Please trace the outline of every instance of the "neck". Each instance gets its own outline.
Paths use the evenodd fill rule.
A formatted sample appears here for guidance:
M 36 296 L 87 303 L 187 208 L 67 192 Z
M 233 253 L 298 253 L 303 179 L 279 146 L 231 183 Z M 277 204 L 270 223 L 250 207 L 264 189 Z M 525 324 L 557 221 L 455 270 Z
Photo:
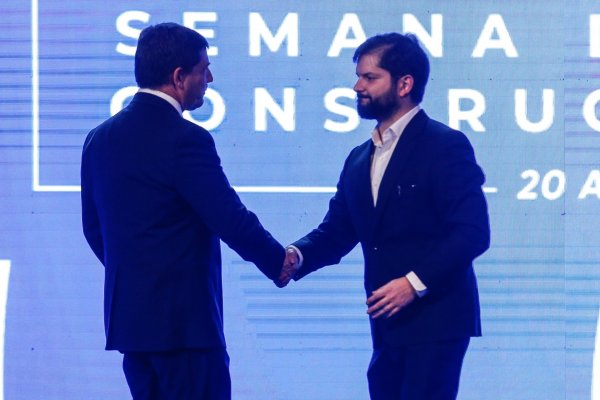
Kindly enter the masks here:
M 391 125 L 402 117 L 415 107 L 417 104 L 410 103 L 400 107 L 393 113 L 388 117 L 382 120 L 377 120 L 377 129 L 381 132 L 385 132 Z
M 151 89 L 155 90 L 160 91 L 174 98 L 181 106 L 182 102 L 180 96 L 178 92 L 173 85 L 170 85 L 166 84 L 158 87 L 152 88 Z

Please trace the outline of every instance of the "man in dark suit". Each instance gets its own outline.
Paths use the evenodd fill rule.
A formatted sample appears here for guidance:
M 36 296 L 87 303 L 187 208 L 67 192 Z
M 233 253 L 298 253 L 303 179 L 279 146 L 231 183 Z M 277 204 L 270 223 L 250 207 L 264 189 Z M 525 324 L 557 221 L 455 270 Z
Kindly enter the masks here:
M 472 261 L 489 247 L 489 226 L 486 202 L 482 190 L 484 175 L 476 162 L 471 144 L 463 134 L 429 118 L 420 107 L 429 73 L 429 61 L 414 36 L 392 33 L 371 37 L 355 51 L 357 107 L 360 117 L 378 121 L 370 140 L 355 148 L 347 158 L 327 214 L 319 227 L 287 248 L 288 257 L 297 257 L 299 267 L 295 280 L 324 266 L 337 263 L 360 242 L 365 262 L 365 286 L 374 350 L 368 372 L 369 389 L 372 400 L 443 400 L 456 398 L 462 362 L 471 337 L 481 335 L 477 286 Z
M 246 209 L 226 179 L 212 138 L 207 131 L 182 117 L 182 111 L 200 107 L 208 84 L 213 80 L 207 55 L 208 42 L 197 32 L 176 24 L 168 23 L 148 27 L 141 32 L 135 57 L 135 76 L 140 89 L 127 107 L 90 132 L 84 144 L 81 173 L 83 230 L 90 246 L 105 267 L 104 312 L 107 350 L 118 350 L 124 354 L 123 368 L 134 399 L 193 399 L 218 400 L 231 398 L 229 363 L 223 331 L 223 311 L 220 245 L 220 238 L 246 260 L 255 263 L 266 276 L 275 281 L 281 272 L 285 254 L 283 247 L 264 229 L 255 215 Z

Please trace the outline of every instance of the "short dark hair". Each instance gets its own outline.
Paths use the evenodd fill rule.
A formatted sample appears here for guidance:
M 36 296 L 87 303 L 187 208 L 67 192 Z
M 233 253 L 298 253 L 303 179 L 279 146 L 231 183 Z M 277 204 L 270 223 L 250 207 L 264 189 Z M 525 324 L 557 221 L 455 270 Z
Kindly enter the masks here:
M 200 51 L 209 47 L 206 39 L 196 31 L 175 23 L 161 23 L 145 28 L 140 35 L 135 56 L 135 78 L 139 87 L 146 88 L 153 88 L 168 83 L 170 75 L 176 68 L 181 67 L 185 72 L 189 72 L 200 60 Z
M 430 69 L 428 57 L 419 44 L 418 40 L 415 35 L 411 34 L 387 33 L 374 36 L 368 39 L 357 48 L 352 59 L 356 64 L 363 55 L 369 54 L 380 53 L 379 67 L 388 71 L 395 81 L 399 78 L 406 75 L 411 75 L 414 80 L 413 88 L 410 94 L 412 100 L 418 104 L 422 101 L 429 74 Z

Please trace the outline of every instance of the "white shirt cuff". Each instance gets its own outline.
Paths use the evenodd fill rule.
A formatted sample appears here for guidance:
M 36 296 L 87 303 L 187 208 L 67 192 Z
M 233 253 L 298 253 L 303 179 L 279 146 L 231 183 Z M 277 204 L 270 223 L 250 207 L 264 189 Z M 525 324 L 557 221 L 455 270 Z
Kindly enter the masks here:
M 418 297 L 422 297 L 426 295 L 428 290 L 426 286 L 423 283 L 413 271 L 410 271 L 406 276 L 407 279 L 411 285 L 415 290 Z
M 297 254 L 299 259 L 299 262 L 298 267 L 301 267 L 303 263 L 303 256 L 301 251 L 300 250 L 300 249 L 293 245 L 290 245 L 286 246 L 286 249 L 290 248 L 294 250 Z

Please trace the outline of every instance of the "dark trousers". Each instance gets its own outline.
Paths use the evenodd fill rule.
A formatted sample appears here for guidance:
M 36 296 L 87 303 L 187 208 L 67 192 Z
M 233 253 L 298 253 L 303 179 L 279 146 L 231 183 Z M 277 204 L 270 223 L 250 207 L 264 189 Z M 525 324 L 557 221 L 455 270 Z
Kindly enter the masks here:
M 124 352 L 123 368 L 132 396 L 134 400 L 231 400 L 231 384 L 229 370 L 229 356 L 224 348 L 205 350 L 190 350 L 159 352 Z
M 369 392 L 372 400 L 455 400 L 458 393 L 461 367 L 469 342 L 468 338 L 464 339 L 397 347 L 385 347 L 374 350 L 368 371 Z

